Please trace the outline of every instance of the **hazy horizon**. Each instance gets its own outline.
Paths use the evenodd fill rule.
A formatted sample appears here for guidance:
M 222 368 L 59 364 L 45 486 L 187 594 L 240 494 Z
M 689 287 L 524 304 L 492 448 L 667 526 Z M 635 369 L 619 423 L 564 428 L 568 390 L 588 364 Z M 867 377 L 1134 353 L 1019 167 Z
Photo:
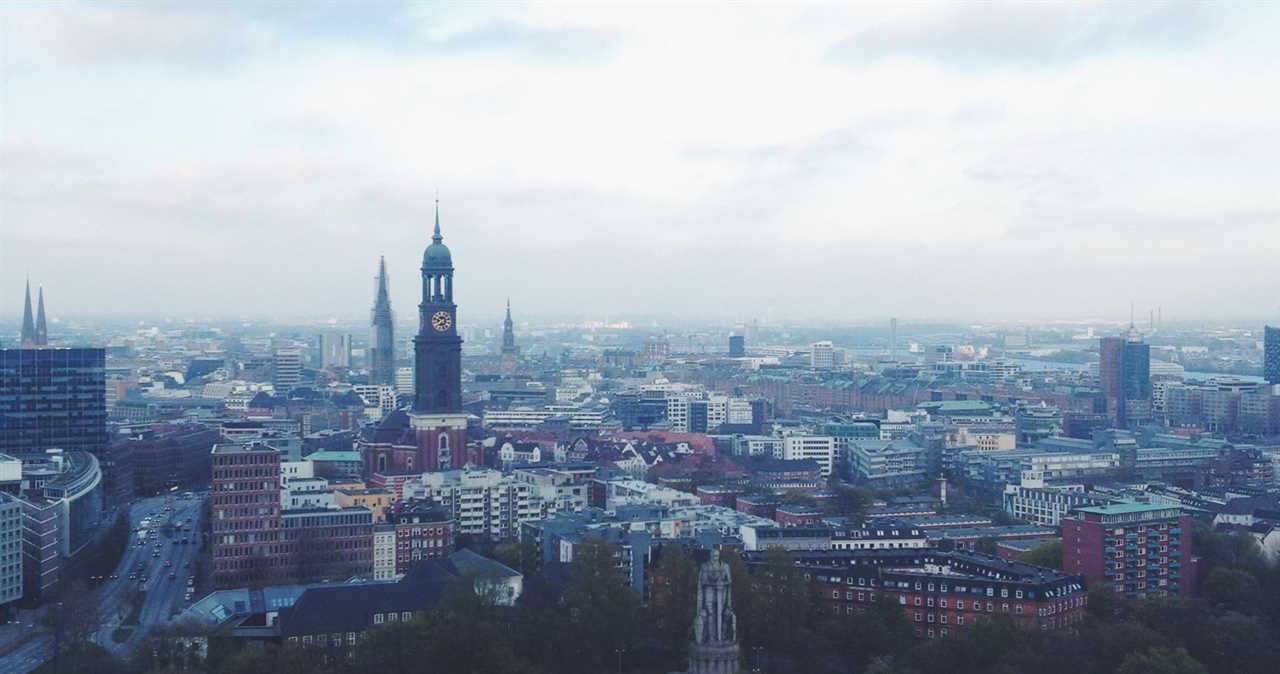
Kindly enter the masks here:
M 1280 320 L 1280 194 L 1275 157 L 1280 153 L 1279 6 L 1256 4 L 952 4 L 771 7 L 727 5 L 656 8 L 537 6 L 486 7 L 380 3 L 286 5 L 242 2 L 215 5 L 151 4 L 8 5 L 0 10 L 0 325 L 20 320 L 24 279 L 45 286 L 50 317 L 154 316 L 358 319 L 368 315 L 379 255 L 387 255 L 394 308 L 403 321 L 417 309 L 419 260 L 429 238 L 437 189 L 445 241 L 453 250 L 462 323 L 498 315 L 509 296 L 520 321 L 556 317 L 872 322 L 888 319 L 976 322 L 1066 319 L 1126 320 L 1133 300 L 1140 326 L 1158 305 L 1165 321 Z

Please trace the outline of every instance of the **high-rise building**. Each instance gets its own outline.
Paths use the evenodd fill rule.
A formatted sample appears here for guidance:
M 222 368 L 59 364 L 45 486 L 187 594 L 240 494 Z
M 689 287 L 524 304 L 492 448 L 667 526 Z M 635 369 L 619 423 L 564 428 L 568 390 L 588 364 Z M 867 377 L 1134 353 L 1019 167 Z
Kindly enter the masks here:
M 1114 419 L 1118 419 L 1121 414 L 1119 410 L 1122 398 L 1123 378 L 1124 338 L 1119 337 L 1102 337 L 1100 341 L 1099 384 L 1107 403 L 1107 413 Z
M 419 435 L 418 446 L 422 452 L 420 467 L 427 470 L 442 470 L 462 467 L 465 463 L 465 434 L 468 416 L 462 411 L 461 388 L 461 358 L 462 340 L 457 331 L 457 306 L 454 302 L 454 270 L 450 249 L 443 243 L 437 201 L 432 242 L 424 251 L 422 268 L 422 301 L 419 307 L 419 334 L 414 338 L 415 360 L 415 399 L 410 418 L 412 427 Z
M 398 367 L 395 371 L 395 388 L 397 393 L 406 397 L 414 393 L 414 372 L 413 367 Z
M 321 333 L 319 341 L 320 353 L 320 367 L 326 368 L 343 367 L 351 367 L 351 335 L 335 333 Z
M 1099 586 L 1129 598 L 1179 596 L 1191 596 L 1194 586 L 1195 567 L 1192 562 L 1191 518 L 1177 507 L 1161 504 L 1124 503 L 1076 508 L 1069 516 L 1062 518 L 1063 556 L 1063 571 L 1083 575 L 1091 587 Z
M 384 258 L 380 258 L 374 304 L 371 316 L 369 347 L 369 357 L 370 381 L 374 384 L 395 385 L 395 365 L 394 318 L 389 297 L 389 282 Z
M 1280 327 L 1266 326 L 1264 332 L 1264 356 L 1263 375 L 1265 380 L 1271 384 L 1280 384 Z
M 833 369 L 835 366 L 835 354 L 833 342 L 828 341 L 821 341 L 813 344 L 811 348 L 811 361 L 810 366 L 814 369 Z
M 515 342 L 511 312 L 510 300 L 508 298 L 506 309 L 506 314 L 503 326 L 503 339 L 501 353 L 501 359 L 502 371 L 505 373 L 511 373 L 515 371 L 517 365 L 518 351 Z
M 318 343 L 320 354 L 320 364 L 323 369 L 340 368 L 349 368 L 351 364 L 352 338 L 351 334 L 329 333 L 323 333 L 319 336 Z
M 1153 397 L 1150 370 L 1150 347 L 1142 342 L 1142 337 L 1131 324 L 1127 337 L 1106 337 L 1100 339 L 1099 383 L 1107 402 L 1107 411 L 1116 425 L 1121 427 L 1139 425 L 1151 421 L 1153 415 L 1152 404 Z
M 23 597 L 23 544 L 22 505 L 18 498 L 10 494 L 0 492 L 0 617 L 10 618 L 17 601 Z
M 105 394 L 105 350 L 98 348 L 50 348 L 0 349 L 0 452 L 17 453 L 41 452 L 48 449 L 79 450 L 98 453 L 107 445 Z
M 286 393 L 301 384 L 303 367 L 303 356 L 301 351 L 296 349 L 282 349 L 276 351 L 273 357 L 272 382 L 274 390 L 278 393 Z
M 279 576 L 283 571 L 285 560 L 279 551 L 281 518 L 280 456 L 277 450 L 261 444 L 219 444 L 212 449 L 212 489 L 211 500 L 213 581 L 218 587 L 234 587 L 258 582 Z
M 742 358 L 746 356 L 745 347 L 745 337 L 742 335 L 730 335 L 729 339 L 728 354 L 730 358 Z

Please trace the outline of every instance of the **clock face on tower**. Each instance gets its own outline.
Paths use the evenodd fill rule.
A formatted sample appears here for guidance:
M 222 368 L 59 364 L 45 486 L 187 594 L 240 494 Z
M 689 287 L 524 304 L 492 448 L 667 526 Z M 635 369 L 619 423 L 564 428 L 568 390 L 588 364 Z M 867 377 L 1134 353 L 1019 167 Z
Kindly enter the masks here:
M 432 315 L 431 322 L 433 329 L 438 332 L 445 332 L 450 328 L 452 321 L 451 315 L 446 311 L 437 311 Z

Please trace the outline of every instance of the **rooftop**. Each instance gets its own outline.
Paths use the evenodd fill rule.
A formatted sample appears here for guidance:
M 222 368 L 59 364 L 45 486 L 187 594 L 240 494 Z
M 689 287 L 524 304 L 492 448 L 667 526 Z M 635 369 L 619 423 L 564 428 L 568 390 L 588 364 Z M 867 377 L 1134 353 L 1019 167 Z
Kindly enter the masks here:
M 1122 503 L 1109 505 L 1084 507 L 1075 508 L 1076 511 L 1102 515 L 1117 515 L 1166 510 L 1176 508 L 1179 506 L 1166 504 Z

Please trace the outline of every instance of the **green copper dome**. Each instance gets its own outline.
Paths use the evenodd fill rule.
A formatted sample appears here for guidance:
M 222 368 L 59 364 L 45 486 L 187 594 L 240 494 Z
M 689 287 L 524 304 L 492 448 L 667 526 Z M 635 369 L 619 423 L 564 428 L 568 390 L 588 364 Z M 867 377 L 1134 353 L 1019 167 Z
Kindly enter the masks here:
M 423 269 L 452 269 L 452 263 L 450 250 L 443 242 L 439 222 L 438 203 L 437 201 L 435 217 L 435 226 L 431 244 L 425 249 L 423 257 Z

